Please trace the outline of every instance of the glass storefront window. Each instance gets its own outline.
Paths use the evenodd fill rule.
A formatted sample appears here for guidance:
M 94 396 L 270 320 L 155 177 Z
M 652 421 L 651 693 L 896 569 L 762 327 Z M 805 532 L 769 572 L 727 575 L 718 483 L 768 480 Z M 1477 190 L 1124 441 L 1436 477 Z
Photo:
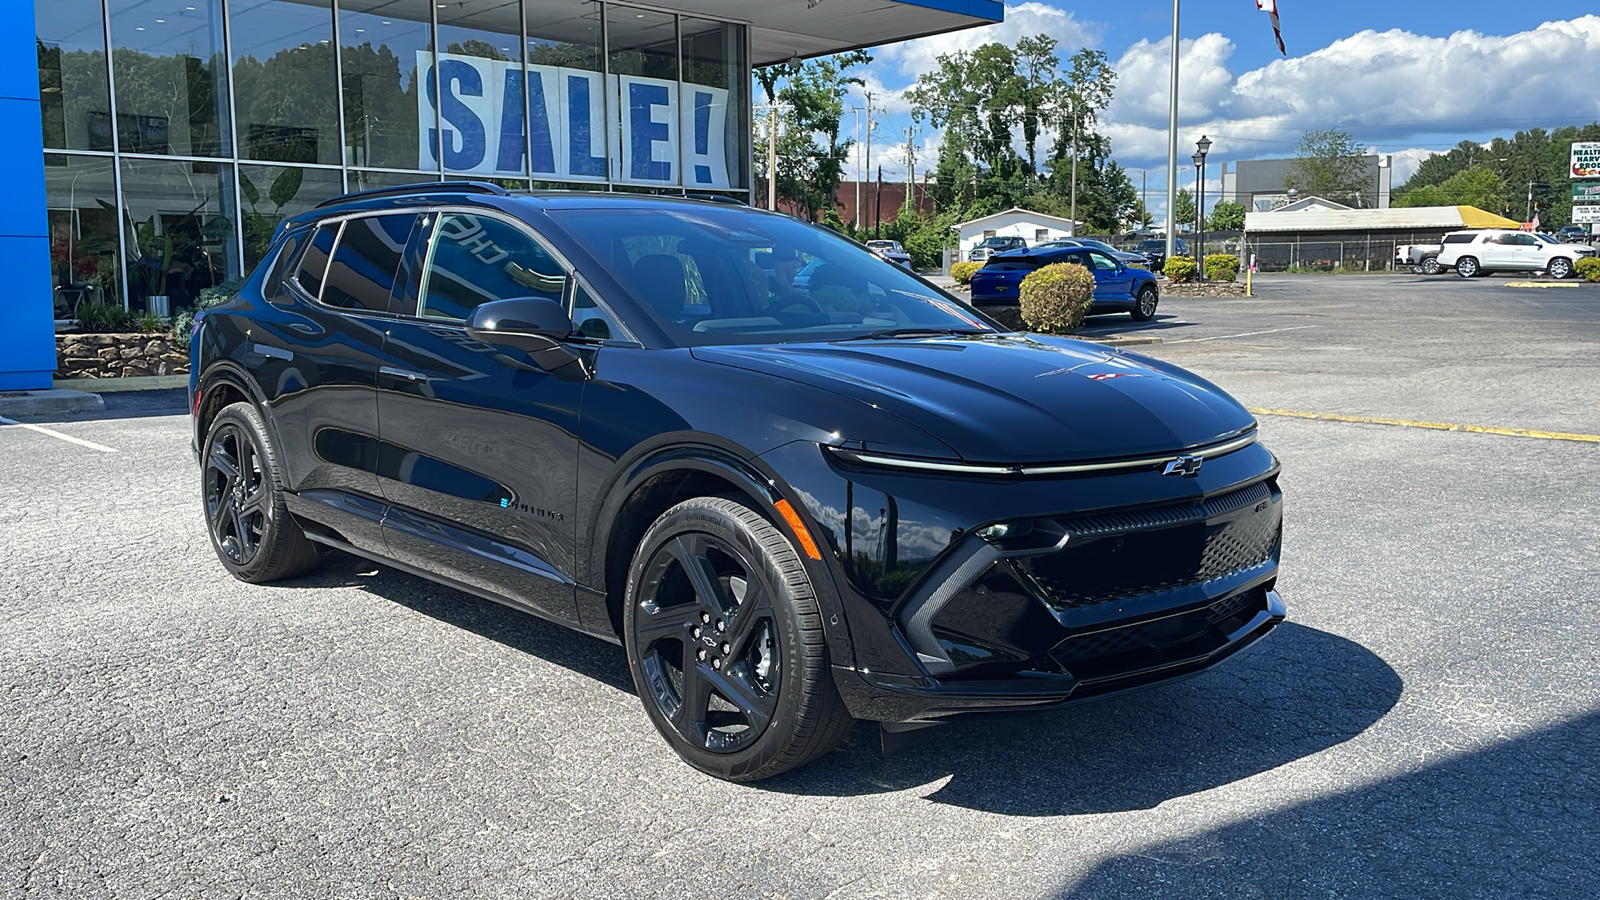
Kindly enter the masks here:
M 638 184 L 674 185 L 681 182 L 678 146 L 682 140 L 679 105 L 677 21 L 674 15 L 613 5 L 607 7 L 607 38 L 614 99 L 611 128 L 613 180 Z
M 78 305 L 85 302 L 121 304 L 122 263 L 119 248 L 113 161 L 110 157 L 80 156 L 46 153 L 44 163 L 55 319 L 73 318 Z
M 116 130 L 121 152 L 190 156 L 221 156 L 230 154 L 227 75 L 223 59 L 223 34 L 220 0 L 109 0 L 114 75 L 116 87 Z
M 342 176 L 339 170 L 255 164 L 241 164 L 238 168 L 241 204 L 240 220 L 243 242 L 243 272 L 250 272 L 264 257 L 279 224 L 286 219 L 310 210 L 318 203 L 343 193 Z
M 387 187 L 395 187 L 418 183 L 440 181 L 438 173 L 415 173 L 349 170 L 349 188 L 350 192 Z
M 432 93 L 432 4 L 427 0 L 341 0 L 338 17 L 343 84 L 347 165 L 385 168 L 438 170 L 438 160 L 431 146 L 421 146 L 438 127 L 427 99 Z
M 106 63 L 103 9 L 100 0 L 35 0 L 36 36 L 44 144 L 46 148 L 112 151 L 110 97 Z
M 608 178 L 606 111 L 602 38 L 602 6 L 596 1 L 554 11 L 531 3 L 526 10 L 527 59 L 529 67 L 527 92 L 531 174 L 535 180 L 556 184 L 567 182 L 605 182 Z
M 341 158 L 332 7 L 329 0 L 234 0 L 229 4 L 237 144 L 239 158 L 294 163 L 340 164 Z
M 748 185 L 744 147 L 750 133 L 747 117 L 749 110 L 749 77 L 745 62 L 743 26 L 686 17 L 681 19 L 683 77 L 680 138 L 683 184 L 688 189 L 744 188 Z
M 520 4 L 514 0 L 459 0 L 438 7 L 439 43 L 443 49 L 439 60 L 442 124 L 440 136 L 444 172 L 449 176 L 525 177 L 528 170 L 527 137 L 527 79 L 524 71 Z
M 241 273 L 234 230 L 238 218 L 233 201 L 232 167 L 226 163 L 208 162 L 123 159 L 121 163 L 122 199 L 129 308 L 137 312 L 159 312 L 160 302 L 151 298 L 164 296 L 169 313 L 192 307 L 199 291 Z

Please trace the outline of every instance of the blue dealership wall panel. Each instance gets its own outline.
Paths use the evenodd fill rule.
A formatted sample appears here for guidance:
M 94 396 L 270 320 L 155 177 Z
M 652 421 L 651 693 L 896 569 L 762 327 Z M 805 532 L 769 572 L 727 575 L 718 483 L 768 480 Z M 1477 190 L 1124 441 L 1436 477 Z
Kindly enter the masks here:
M 42 389 L 51 387 L 56 360 L 43 161 L 43 155 L 33 3 L 26 0 L 0 0 L 0 122 L 6 123 L 0 145 L 0 182 L 6 187 L 0 201 L 0 261 L 7 276 L 0 296 L 0 390 Z

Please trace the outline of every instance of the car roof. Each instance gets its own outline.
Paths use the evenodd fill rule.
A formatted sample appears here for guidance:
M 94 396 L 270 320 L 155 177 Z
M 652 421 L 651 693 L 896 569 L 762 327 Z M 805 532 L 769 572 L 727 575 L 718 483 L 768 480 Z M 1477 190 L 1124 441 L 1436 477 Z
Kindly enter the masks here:
M 737 206 L 759 215 L 784 215 L 751 207 L 733 198 L 714 195 L 680 196 L 574 190 L 508 191 L 496 185 L 480 182 L 426 182 L 416 184 L 351 193 L 330 199 L 288 221 L 289 226 L 354 212 L 408 209 L 439 204 L 484 206 L 504 209 L 509 204 L 531 211 L 570 209 L 684 210 L 708 206 Z

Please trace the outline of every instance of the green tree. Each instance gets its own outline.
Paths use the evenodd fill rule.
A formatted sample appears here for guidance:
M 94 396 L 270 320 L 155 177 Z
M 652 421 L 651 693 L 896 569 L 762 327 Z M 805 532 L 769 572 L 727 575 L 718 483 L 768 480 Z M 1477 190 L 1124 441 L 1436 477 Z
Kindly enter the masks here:
M 1506 204 L 1506 185 L 1499 175 L 1486 166 L 1477 166 L 1457 173 L 1438 185 L 1426 185 L 1418 188 L 1393 201 L 1395 207 L 1441 206 L 1466 205 L 1493 212 L 1501 212 Z
M 1310 130 L 1303 134 L 1297 156 L 1290 166 L 1285 179 L 1287 187 L 1298 190 L 1302 196 L 1316 196 L 1357 207 L 1373 206 L 1375 199 L 1366 178 L 1365 150 L 1350 133 L 1339 129 Z
M 872 56 L 860 50 L 806 61 L 798 67 L 774 66 L 756 70 L 755 76 L 772 104 L 781 107 L 777 153 L 777 194 L 800 208 L 814 222 L 823 210 L 834 208 L 836 191 L 855 140 L 841 136 L 844 101 L 851 87 L 864 85 L 864 81 L 848 71 L 871 62 Z M 757 123 L 755 137 L 761 167 L 765 170 L 769 120 Z
M 1217 204 L 1213 209 L 1208 219 L 1208 230 L 1225 231 L 1243 231 L 1246 211 L 1243 205 L 1235 202 L 1224 201 Z
M 1194 197 L 1187 188 L 1180 188 L 1177 193 L 1174 208 L 1174 230 L 1192 229 L 1196 221 L 1196 211 Z

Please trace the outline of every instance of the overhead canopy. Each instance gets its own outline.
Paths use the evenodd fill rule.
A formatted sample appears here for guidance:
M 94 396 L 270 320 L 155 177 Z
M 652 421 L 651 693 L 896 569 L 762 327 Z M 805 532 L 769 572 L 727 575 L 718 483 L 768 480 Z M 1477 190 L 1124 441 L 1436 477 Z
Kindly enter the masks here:
M 1441 206 L 1379 209 L 1337 209 L 1313 208 L 1264 212 L 1248 212 L 1246 216 L 1246 231 L 1251 233 L 1293 232 L 1364 231 L 1402 229 L 1519 228 L 1520 223 L 1471 206 Z
M 883 44 L 1002 21 L 1005 7 L 997 0 L 783 0 L 779 2 L 752 3 L 747 0 L 679 0 L 668 5 L 657 1 L 656 6 L 668 6 L 684 13 L 751 23 L 752 65 L 761 66 L 790 60 Z

